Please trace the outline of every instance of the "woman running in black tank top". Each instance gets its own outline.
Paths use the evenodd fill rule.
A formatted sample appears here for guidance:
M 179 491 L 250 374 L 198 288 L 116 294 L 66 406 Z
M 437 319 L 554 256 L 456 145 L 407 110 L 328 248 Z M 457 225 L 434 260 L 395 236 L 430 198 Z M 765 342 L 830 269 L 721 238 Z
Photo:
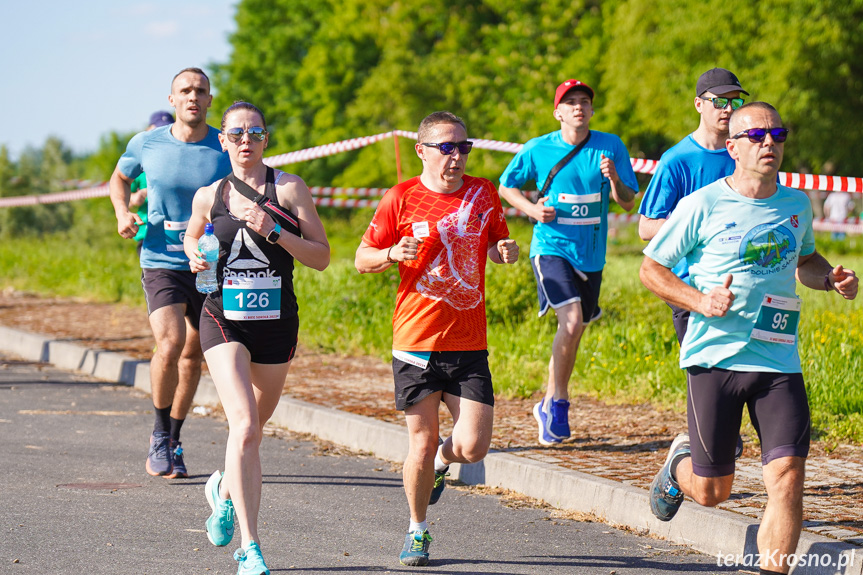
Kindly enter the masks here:
M 226 546 L 233 538 L 235 514 L 242 536 L 241 548 L 234 554 L 242 574 L 270 574 L 262 555 L 257 529 L 262 487 L 259 449 L 263 426 L 272 415 L 281 396 L 288 369 L 295 350 L 298 324 L 296 299 L 293 289 L 293 259 L 322 272 L 329 264 L 330 253 L 326 235 L 307 186 L 299 177 L 269 169 L 262 161 L 268 138 L 263 114 L 251 104 L 237 101 L 223 114 L 220 141 L 229 154 L 233 171 L 230 177 L 198 190 L 193 201 L 193 212 L 184 241 L 185 252 L 190 259 L 190 270 L 196 273 L 208 268 L 196 246 L 207 222 L 212 222 L 221 247 L 217 267 L 218 291 L 208 295 L 201 318 L 201 339 L 207 364 L 229 423 L 224 475 L 217 470 L 206 483 L 205 494 L 213 513 L 206 522 L 207 536 L 214 545 Z
M 217 281 L 220 289 L 208 295 L 202 315 L 201 342 L 204 353 L 217 345 L 231 341 L 242 343 L 249 351 L 252 363 L 271 364 L 285 363 L 291 360 L 296 348 L 298 324 L 297 306 L 292 279 L 294 257 L 278 244 L 271 243 L 263 236 L 248 229 L 245 220 L 240 219 L 228 209 L 225 201 L 229 196 L 229 185 L 242 190 L 244 185 L 241 181 L 231 182 L 233 175 L 219 181 L 210 213 L 210 220 L 220 244 L 220 255 L 217 266 Z M 300 235 L 296 217 L 289 209 L 278 204 L 275 189 L 275 170 L 268 168 L 264 195 L 245 191 L 257 195 L 256 200 L 281 228 L 280 234 Z

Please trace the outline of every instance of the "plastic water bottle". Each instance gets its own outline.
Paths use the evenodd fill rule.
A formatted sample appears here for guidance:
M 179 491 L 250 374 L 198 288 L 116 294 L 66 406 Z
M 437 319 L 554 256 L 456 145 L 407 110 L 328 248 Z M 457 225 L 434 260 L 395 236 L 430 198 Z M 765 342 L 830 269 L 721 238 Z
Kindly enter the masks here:
M 197 290 L 202 293 L 211 293 L 218 289 L 216 270 L 219 254 L 219 242 L 214 233 L 213 223 L 207 223 L 205 226 L 205 234 L 199 238 L 197 246 L 199 251 L 203 254 L 205 261 L 209 263 L 210 269 L 201 271 L 197 273 L 196 284 Z

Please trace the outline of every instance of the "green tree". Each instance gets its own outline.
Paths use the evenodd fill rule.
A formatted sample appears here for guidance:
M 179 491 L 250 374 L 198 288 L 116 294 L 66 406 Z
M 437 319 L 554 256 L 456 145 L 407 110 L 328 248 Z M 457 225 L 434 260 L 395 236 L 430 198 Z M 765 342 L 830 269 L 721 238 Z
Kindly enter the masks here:
M 99 146 L 95 152 L 79 160 L 79 170 L 84 178 L 97 182 L 103 182 L 108 180 L 112 174 L 119 159 L 125 151 L 126 146 L 135 133 L 133 132 L 123 134 L 112 131 L 100 137 Z
M 565 78 L 577 77 L 597 89 L 593 128 L 619 134 L 635 156 L 658 159 L 661 153 L 696 127 L 698 119 L 692 105 L 695 81 L 702 72 L 716 65 L 734 70 L 754 98 L 775 104 L 793 133 L 786 150 L 786 171 L 836 172 L 852 176 L 863 167 L 856 151 L 857 132 L 847 128 L 863 121 L 863 66 L 857 56 L 863 47 L 863 0 L 765 0 L 761 2 L 690 3 L 683 0 L 466 0 L 457 4 L 430 3 L 423 0 L 322 0 L 242 0 L 237 7 L 237 30 L 230 40 L 234 49 L 229 61 L 215 67 L 216 111 L 221 111 L 235 99 L 248 99 L 266 111 L 272 131 L 270 152 L 282 152 L 395 129 L 415 130 L 420 119 L 433 110 L 448 109 L 466 118 L 470 136 L 520 142 L 558 128 L 551 114 L 551 96 L 556 85 Z M 393 184 L 395 153 L 389 142 L 291 167 L 313 185 L 386 186 Z M 472 173 L 496 180 L 512 155 L 476 150 L 469 166 Z M 400 144 L 404 172 L 411 175 L 420 169 L 409 141 Z
M 15 196 L 48 194 L 66 189 L 71 172 L 69 167 L 72 160 L 72 153 L 58 138 L 49 137 L 41 151 L 30 147 L 22 153 L 16 166 L 10 162 L 5 149 L 0 150 L 0 195 Z M 0 209 L 0 237 L 6 237 L 39 234 L 68 228 L 72 223 L 73 207 L 68 202 L 67 203 L 41 204 Z
M 763 100 L 775 105 L 792 132 L 786 151 L 785 171 L 837 171 L 846 175 L 858 174 L 863 164 L 852 142 L 860 136 L 847 130 L 863 121 L 863 79 L 859 55 L 863 46 L 863 1 L 854 0 L 766 0 L 759 2 L 690 3 L 679 0 L 629 0 L 621 5 L 610 22 L 614 35 L 602 65 L 602 89 L 610 102 L 604 110 L 611 124 L 633 151 L 654 158 L 697 126 L 698 119 L 692 104 L 697 76 L 716 65 L 734 71 L 751 95 L 748 100 Z

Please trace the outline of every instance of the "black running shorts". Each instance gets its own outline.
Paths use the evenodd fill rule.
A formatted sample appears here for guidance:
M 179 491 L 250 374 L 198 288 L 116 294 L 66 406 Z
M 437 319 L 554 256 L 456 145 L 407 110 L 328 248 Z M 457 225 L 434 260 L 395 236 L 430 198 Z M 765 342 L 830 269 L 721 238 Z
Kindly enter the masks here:
M 402 411 L 412 405 L 416 404 L 429 395 L 439 391 L 488 405 L 494 406 L 494 396 L 491 376 L 488 364 L 488 353 L 485 349 L 477 351 L 455 351 L 431 352 L 428 364 L 424 369 L 393 357 L 393 370 L 395 386 L 395 398 L 396 408 Z
M 149 314 L 160 308 L 176 304 L 186 304 L 185 315 L 190 321 L 195 330 L 199 330 L 199 321 L 205 296 L 196 290 L 196 275 L 188 270 L 152 269 L 142 269 L 142 284 Z
M 733 474 L 735 467 L 735 451 L 744 405 L 748 408 L 751 420 L 761 442 L 763 466 L 780 457 L 796 456 L 807 457 L 810 441 L 810 413 L 802 373 L 738 372 L 715 368 L 690 367 L 687 371 L 688 386 L 687 411 L 693 469 L 695 474 L 702 477 L 719 477 Z
M 249 351 L 252 363 L 263 364 L 277 364 L 286 363 L 292 360 L 296 351 L 299 320 L 296 314 L 272 320 L 235 321 L 226 319 L 220 306 L 212 302 L 211 298 L 206 301 L 202 315 L 200 332 L 202 348 L 204 352 L 220 344 L 231 342 L 240 343 Z

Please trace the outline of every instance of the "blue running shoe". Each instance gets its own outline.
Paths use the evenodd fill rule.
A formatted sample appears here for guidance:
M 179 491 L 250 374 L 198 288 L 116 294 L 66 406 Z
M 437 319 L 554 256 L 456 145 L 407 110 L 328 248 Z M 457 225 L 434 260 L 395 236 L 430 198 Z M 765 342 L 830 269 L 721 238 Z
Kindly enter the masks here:
M 158 432 L 154 431 L 150 439 L 150 447 L 145 466 L 147 473 L 153 476 L 163 476 L 172 473 L 172 459 L 170 453 L 171 438 L 169 432 Z
M 653 480 L 649 489 L 650 507 L 654 515 L 661 521 L 669 521 L 674 517 L 681 505 L 684 497 L 678 483 L 671 477 L 671 462 L 679 456 L 688 456 L 690 452 L 689 434 L 681 433 L 673 440 L 664 464 Z
M 442 471 L 435 471 L 434 485 L 430 497 L 429 505 L 433 505 L 437 503 L 441 495 L 445 488 L 446 477 L 450 475 L 448 472 L 449 466 L 448 466 Z
M 172 472 L 164 477 L 171 479 L 184 478 L 188 478 L 188 474 L 183 457 L 183 453 L 184 453 L 181 442 L 176 442 L 172 440 L 171 445 L 172 468 Z
M 213 512 L 206 522 L 206 529 L 208 538 L 213 545 L 220 546 L 225 546 L 231 541 L 234 533 L 234 508 L 231 500 L 222 499 L 219 493 L 219 488 L 222 477 L 221 473 L 217 470 L 210 477 L 205 486 L 205 496 Z
M 568 418 L 568 411 L 570 406 L 570 402 L 566 400 L 552 400 L 551 405 L 551 416 L 548 427 L 549 434 L 561 440 L 571 437 L 571 433 Z
M 234 558 L 239 564 L 237 575 L 270 575 L 270 571 L 267 567 L 265 563 L 258 543 L 252 541 L 245 549 L 241 548 L 234 553 Z
M 429 555 L 428 551 L 432 538 L 428 531 L 418 531 L 408 532 L 406 536 L 404 546 L 399 559 L 401 564 L 407 566 L 424 566 L 428 564 L 429 560 Z
M 533 415 L 538 423 L 539 433 L 539 443 L 546 446 L 554 445 L 561 442 L 561 439 L 551 434 L 549 427 L 552 417 L 550 411 L 544 403 L 544 397 L 540 402 L 535 405 L 533 409 Z

